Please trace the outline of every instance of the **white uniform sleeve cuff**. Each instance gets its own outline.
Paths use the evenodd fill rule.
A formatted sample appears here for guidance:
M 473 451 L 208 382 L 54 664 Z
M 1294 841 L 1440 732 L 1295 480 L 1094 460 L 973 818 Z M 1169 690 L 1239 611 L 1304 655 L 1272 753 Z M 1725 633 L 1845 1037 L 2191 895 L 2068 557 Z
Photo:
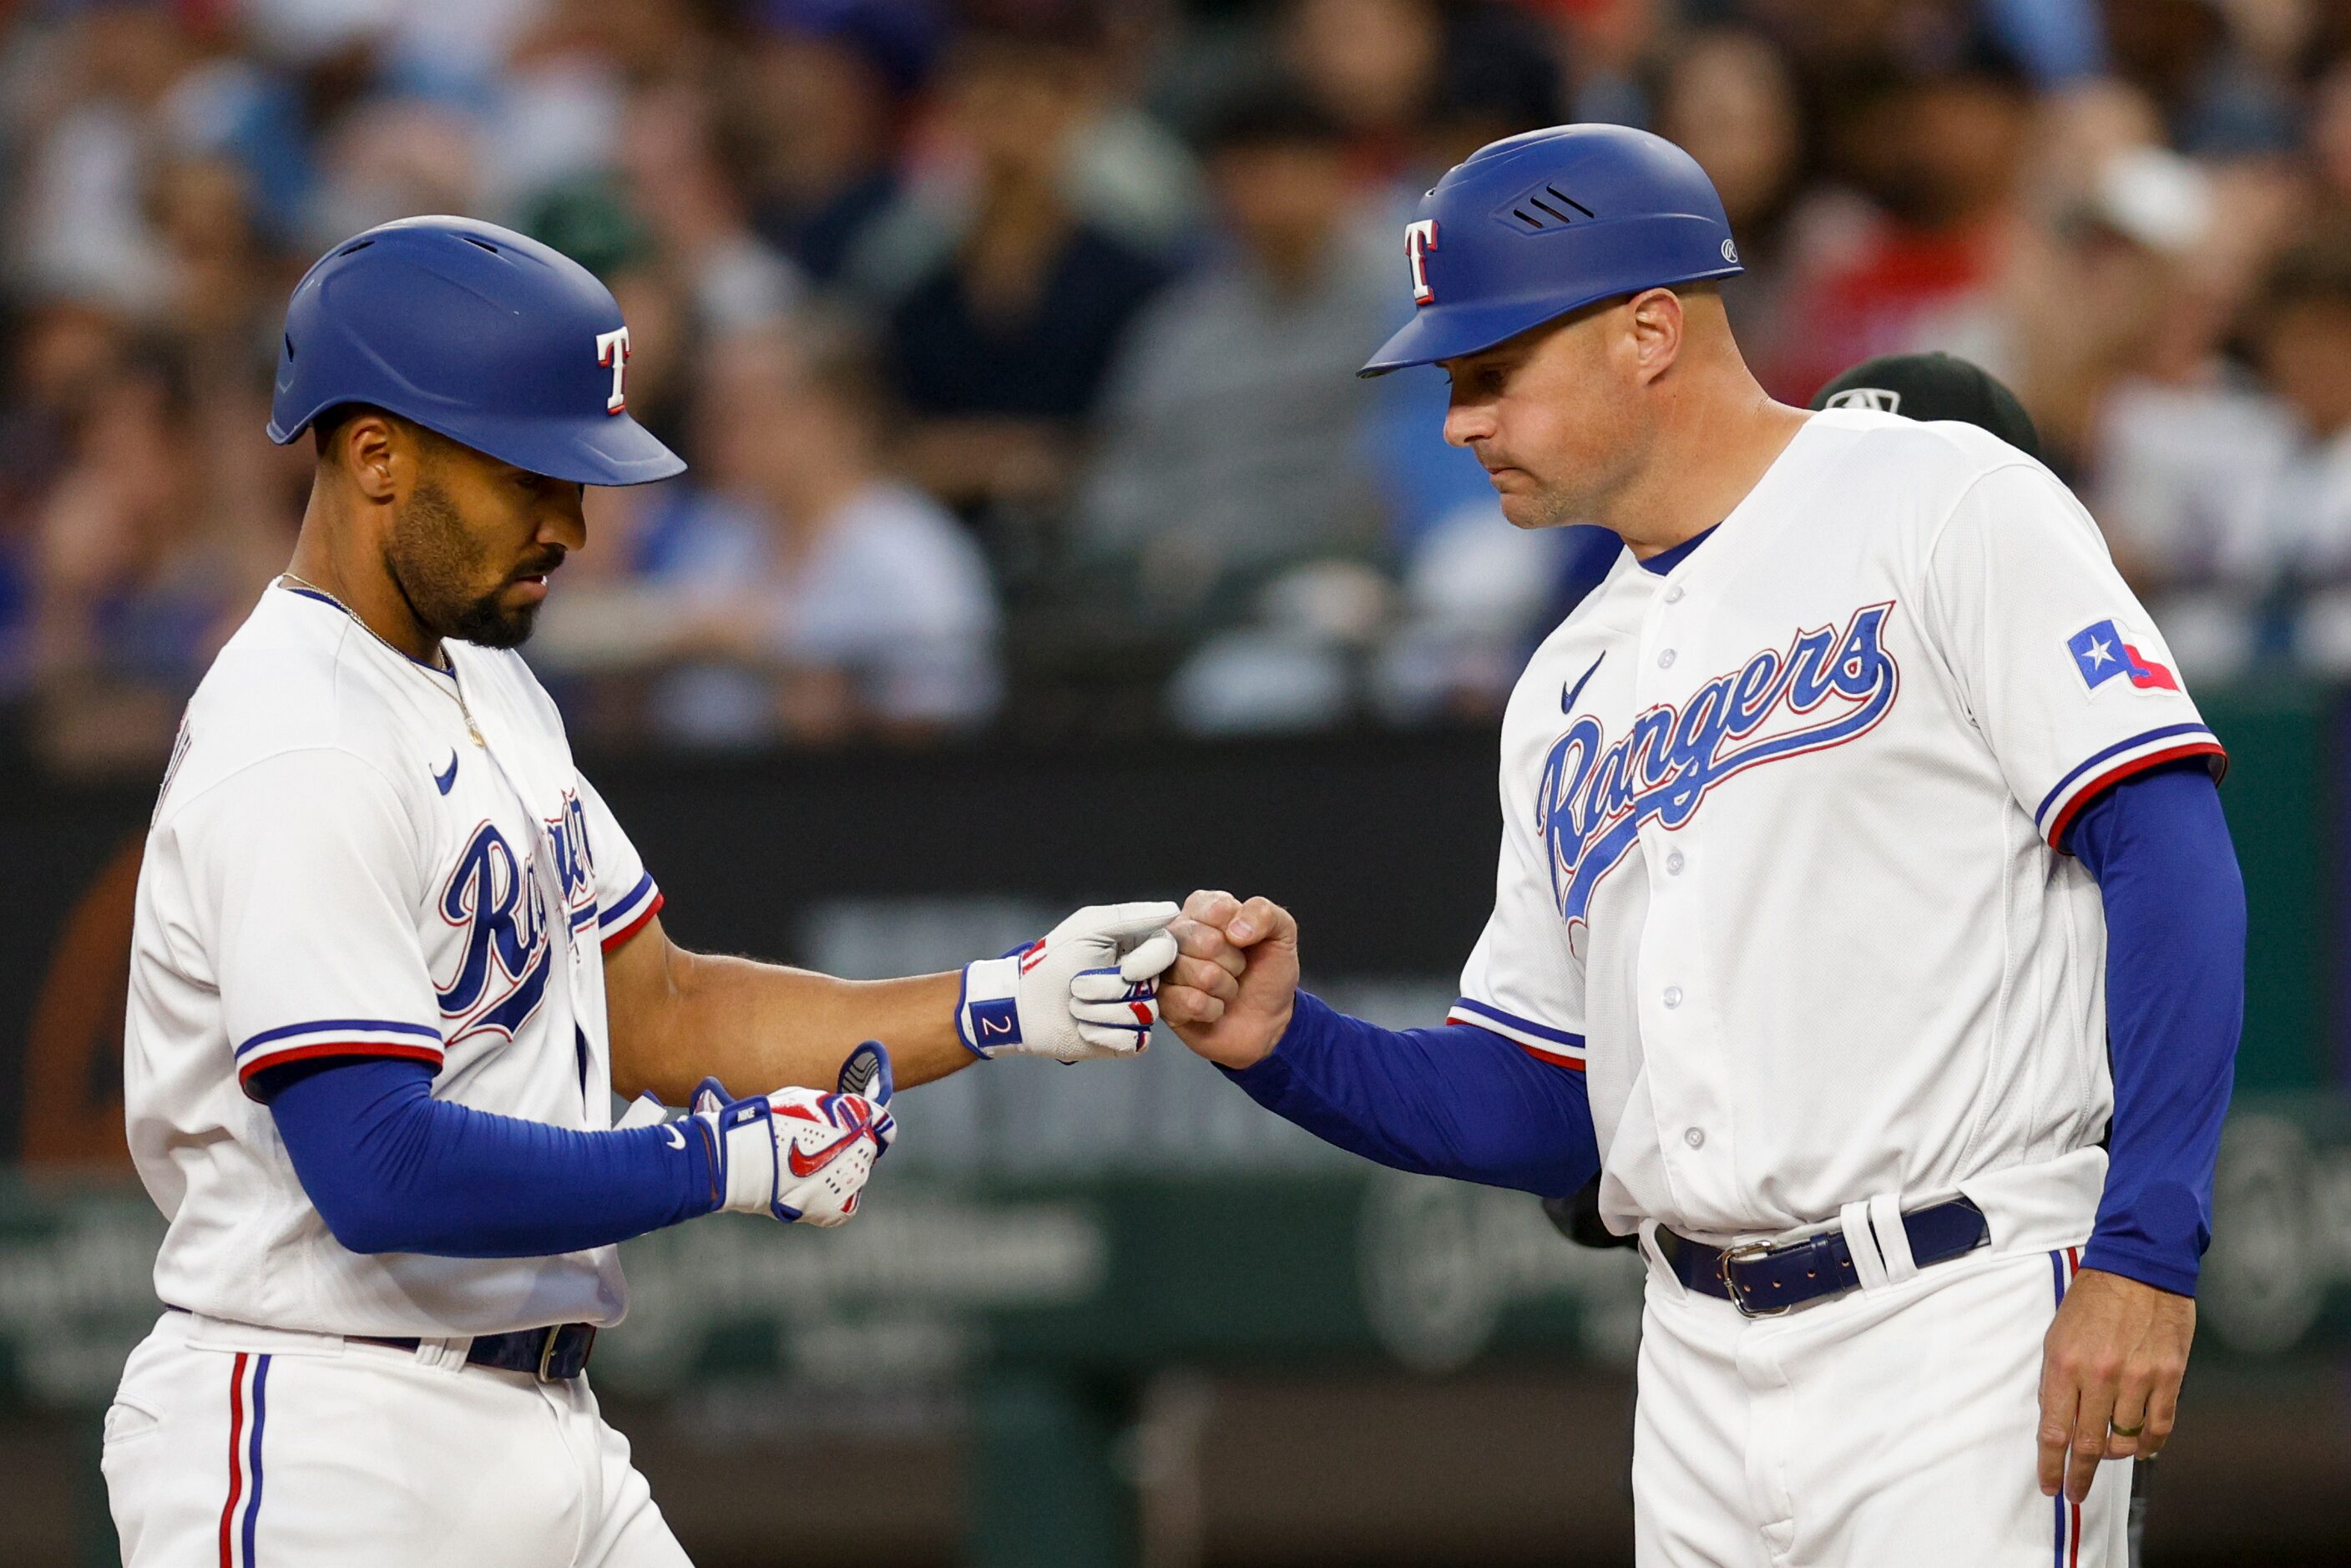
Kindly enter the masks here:
M 2034 817 L 2043 839 L 2053 848 L 2060 846 L 2074 817 L 2104 789 L 2140 771 L 2187 757 L 2210 758 L 2216 779 L 2226 771 L 2226 753 L 2211 731 L 2201 723 L 2187 722 L 2153 728 L 2116 743 L 2089 757 L 2059 780 L 2043 799 Z
M 362 1019 L 329 1019 L 287 1025 L 256 1033 L 235 1048 L 235 1058 L 239 1084 L 249 1085 L 254 1074 L 268 1067 L 324 1057 L 376 1057 L 422 1061 L 437 1069 L 443 1061 L 443 1038 L 435 1027 L 396 1020 Z
M 1583 1035 L 1531 1020 L 1476 998 L 1464 997 L 1458 998 L 1449 1010 L 1447 1022 L 1478 1027 L 1511 1040 L 1534 1055 L 1579 1071 L 1586 1066 L 1586 1042 Z

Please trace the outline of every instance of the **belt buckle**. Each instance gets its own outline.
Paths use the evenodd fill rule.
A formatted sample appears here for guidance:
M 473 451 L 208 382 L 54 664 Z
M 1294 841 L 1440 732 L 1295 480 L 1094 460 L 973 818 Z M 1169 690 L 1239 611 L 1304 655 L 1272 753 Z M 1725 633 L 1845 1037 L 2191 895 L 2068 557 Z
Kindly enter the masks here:
M 1732 1265 L 1771 1256 L 1777 1249 L 1768 1243 L 1754 1242 L 1721 1249 L 1718 1256 L 1717 1273 L 1729 1301 L 1741 1316 L 1750 1319 L 1777 1317 L 1792 1310 L 1792 1303 L 1760 1308 L 1752 1306 L 1742 1294 L 1742 1288 L 1731 1272 Z
M 549 1384 L 565 1381 L 582 1373 L 596 1335 L 595 1325 L 575 1324 L 557 1324 L 545 1329 L 536 1376 L 538 1382 Z M 584 1329 L 578 1367 L 570 1374 L 557 1375 L 554 1364 L 562 1334 L 567 1329 L 576 1325 Z

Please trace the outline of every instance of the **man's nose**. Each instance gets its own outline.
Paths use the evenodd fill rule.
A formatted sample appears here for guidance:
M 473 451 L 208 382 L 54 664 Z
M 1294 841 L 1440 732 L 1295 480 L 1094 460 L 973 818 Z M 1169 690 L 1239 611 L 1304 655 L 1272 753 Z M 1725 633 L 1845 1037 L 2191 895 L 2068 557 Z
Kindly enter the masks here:
M 1464 402 L 1457 397 L 1448 407 L 1444 420 L 1443 434 L 1447 444 L 1457 447 L 1468 448 L 1474 442 L 1491 438 L 1495 430 L 1495 423 L 1489 406 Z
M 587 539 L 583 506 L 584 489 L 575 486 L 558 497 L 541 514 L 538 538 L 540 542 L 557 546 L 567 551 L 580 549 Z

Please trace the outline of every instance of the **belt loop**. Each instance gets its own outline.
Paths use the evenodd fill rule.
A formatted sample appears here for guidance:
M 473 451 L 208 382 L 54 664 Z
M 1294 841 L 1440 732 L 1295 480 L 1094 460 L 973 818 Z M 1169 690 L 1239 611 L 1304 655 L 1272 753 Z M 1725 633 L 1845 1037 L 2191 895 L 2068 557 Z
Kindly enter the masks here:
M 467 1357 L 473 1342 L 472 1335 L 444 1338 L 420 1337 L 415 1355 L 420 1364 L 431 1368 L 462 1371 L 467 1364 Z
M 1868 1223 L 1884 1262 L 1886 1282 L 1897 1285 L 1915 1277 L 1920 1271 L 1914 1259 L 1902 1213 L 1900 1194 L 1895 1193 L 1877 1196 L 1867 1201 Z
M 1870 1203 L 1865 1200 L 1844 1204 L 1839 1211 L 1839 1225 L 1854 1266 L 1855 1282 L 1864 1291 L 1874 1291 L 1888 1284 L 1888 1270 L 1872 1235 L 1869 1219 Z
M 1659 1234 L 1662 1228 L 1657 1220 L 1646 1218 L 1640 1222 L 1637 1236 L 1640 1252 L 1672 1299 L 1678 1301 L 1687 1299 L 1689 1291 L 1664 1251 Z

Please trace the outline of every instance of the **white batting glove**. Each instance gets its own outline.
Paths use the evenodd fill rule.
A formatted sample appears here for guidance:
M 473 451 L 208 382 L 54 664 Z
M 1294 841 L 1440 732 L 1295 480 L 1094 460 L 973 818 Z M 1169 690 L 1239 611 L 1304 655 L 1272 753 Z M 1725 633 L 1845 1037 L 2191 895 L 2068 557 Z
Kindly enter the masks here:
M 745 1100 L 731 1100 L 716 1079 L 706 1080 L 695 1094 L 693 1118 L 705 1124 L 716 1153 L 714 1164 L 723 1210 L 769 1214 L 782 1222 L 837 1227 L 856 1212 L 862 1188 L 881 1155 L 894 1140 L 896 1126 L 889 1107 L 891 1082 L 887 1052 L 876 1042 L 865 1042 L 844 1063 L 841 1081 L 863 1084 L 865 1092 L 823 1092 L 794 1086 Z
M 1157 980 L 1176 956 L 1176 943 L 1165 927 L 1181 913 L 1173 903 L 1156 902 L 1090 906 L 1076 911 L 1045 936 L 1004 956 L 967 965 L 956 1019 L 962 1043 L 983 1058 L 1021 1053 L 1049 1057 L 1065 1062 L 1141 1052 L 1158 1017 Z

